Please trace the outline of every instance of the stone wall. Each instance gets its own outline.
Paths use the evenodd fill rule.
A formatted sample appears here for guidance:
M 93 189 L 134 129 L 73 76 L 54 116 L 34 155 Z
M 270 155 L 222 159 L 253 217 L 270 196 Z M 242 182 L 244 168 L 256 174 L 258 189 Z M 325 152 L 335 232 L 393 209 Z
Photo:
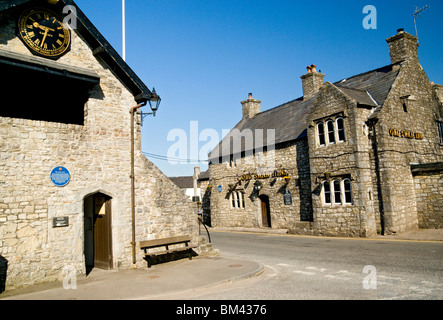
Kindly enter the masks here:
M 386 233 L 395 233 L 418 228 L 417 203 L 414 194 L 415 187 L 411 170 L 411 164 L 417 163 L 425 164 L 441 162 L 443 158 L 443 149 L 439 142 L 436 120 L 441 119 L 443 113 L 441 107 L 435 99 L 432 86 L 423 69 L 417 61 L 415 59 L 405 61 L 401 65 L 399 74 L 392 87 L 389 95 L 382 108 L 376 128 L 380 162 L 380 168 L 382 184 L 382 194 L 386 227 Z
M 431 171 L 421 172 L 415 175 L 414 176 L 415 192 L 417 205 L 418 223 L 420 228 L 427 228 L 436 229 L 443 228 L 443 170 Z
M 243 158 L 237 161 L 236 165 L 232 166 L 228 163 L 210 164 L 210 178 L 209 183 L 211 187 L 210 196 L 211 224 L 215 227 L 264 227 L 261 212 L 261 204 L 259 195 L 269 196 L 271 228 L 288 229 L 293 232 L 311 233 L 311 230 L 300 229 L 300 221 L 312 221 L 312 209 L 310 193 L 309 152 L 306 139 L 296 141 L 278 146 L 275 151 L 275 167 L 260 170 L 260 162 L 255 155 Z M 234 190 L 244 192 L 245 208 L 232 208 L 230 201 L 230 185 L 235 186 Z M 292 204 L 285 204 L 283 198 L 286 189 L 290 191 L 292 196 Z M 254 184 L 258 180 L 262 185 L 260 192 L 254 192 Z M 280 170 L 285 171 L 284 175 L 273 176 L 274 171 L 280 172 Z M 287 184 L 282 177 L 287 175 L 291 178 Z M 239 183 L 243 175 L 249 176 Z M 223 191 L 217 190 L 220 185 Z M 262 177 L 254 177 L 255 173 Z M 268 156 L 266 152 L 261 156 Z
M 84 125 L 65 124 L 45 121 L 0 117 L 0 254 L 9 261 L 7 287 L 13 287 L 63 279 L 62 269 L 67 266 L 74 267 L 78 274 L 85 274 L 84 198 L 99 192 L 112 198 L 112 241 L 113 269 L 128 268 L 132 266 L 132 251 L 130 165 L 130 108 L 136 105 L 134 98 L 128 90 L 101 60 L 93 56 L 90 48 L 76 32 L 72 31 L 72 50 L 60 59 L 59 63 L 94 70 L 100 77 L 100 84 L 91 90 L 89 100 L 84 106 L 85 116 Z M 191 235 L 194 243 L 198 242 L 198 227 L 195 213 L 189 200 L 169 179 L 141 154 L 141 139 L 140 126 L 136 124 L 136 241 L 185 234 Z M 0 14 L 0 48 L 25 55 L 32 55 L 15 35 L 15 23 L 12 17 Z M 64 187 L 57 187 L 50 181 L 50 171 L 57 166 L 65 166 L 71 172 L 71 181 Z M 62 228 L 53 228 L 52 221 L 54 217 L 69 217 L 69 226 Z M 137 249 L 137 267 L 145 266 L 141 250 Z M 67 98 L 76 92 L 70 92 L 68 87 Z M 16 107 L 20 108 L 19 99 Z
M 327 81 L 316 96 L 314 106 L 309 117 L 309 125 L 308 134 L 312 180 L 314 219 L 315 233 L 322 235 L 363 236 L 375 234 L 376 230 L 374 204 L 369 198 L 369 191 L 373 190 L 372 168 L 369 156 L 370 145 L 367 133 L 364 129 L 365 121 L 370 111 L 365 108 L 357 108 L 357 102 Z M 352 191 L 352 203 L 330 204 L 325 203 L 323 183 L 327 181 L 332 184 L 334 180 L 343 181 L 350 178 Z M 344 122 L 345 134 L 345 141 L 336 141 L 336 143 L 323 145 L 319 145 L 317 124 L 322 121 L 325 125 L 328 120 L 334 121 L 335 127 L 337 118 L 342 118 Z

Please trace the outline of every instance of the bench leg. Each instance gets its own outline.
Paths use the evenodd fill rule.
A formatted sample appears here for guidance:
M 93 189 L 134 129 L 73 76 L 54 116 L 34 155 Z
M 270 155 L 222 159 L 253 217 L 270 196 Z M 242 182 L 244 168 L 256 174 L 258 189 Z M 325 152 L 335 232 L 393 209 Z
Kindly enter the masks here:
M 151 256 L 147 256 L 148 268 L 151 268 L 152 263 L 151 262 Z
M 192 260 L 192 249 L 190 248 L 188 249 L 189 255 L 189 260 Z

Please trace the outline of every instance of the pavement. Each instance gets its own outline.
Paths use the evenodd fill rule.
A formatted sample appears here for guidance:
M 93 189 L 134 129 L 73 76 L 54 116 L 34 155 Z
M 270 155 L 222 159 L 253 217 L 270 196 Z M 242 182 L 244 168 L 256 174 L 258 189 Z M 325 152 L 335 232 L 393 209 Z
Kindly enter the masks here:
M 199 256 L 192 259 L 183 259 L 154 265 L 150 268 L 142 268 L 123 270 L 103 270 L 94 268 L 88 276 L 79 277 L 76 281 L 63 284 L 63 281 L 36 285 L 22 289 L 8 290 L 0 295 L 0 300 L 171 300 L 178 296 L 182 297 L 202 290 L 230 284 L 260 275 L 264 270 L 263 265 L 257 262 L 230 258 L 222 254 L 218 256 Z M 435 230 L 424 230 L 420 229 L 399 235 L 375 236 L 373 240 L 404 241 L 443 241 L 443 229 Z M 279 230 L 256 228 L 240 229 L 212 229 L 211 232 L 223 231 L 280 234 L 285 234 L 285 230 Z M 65 289 L 66 285 L 71 289 Z

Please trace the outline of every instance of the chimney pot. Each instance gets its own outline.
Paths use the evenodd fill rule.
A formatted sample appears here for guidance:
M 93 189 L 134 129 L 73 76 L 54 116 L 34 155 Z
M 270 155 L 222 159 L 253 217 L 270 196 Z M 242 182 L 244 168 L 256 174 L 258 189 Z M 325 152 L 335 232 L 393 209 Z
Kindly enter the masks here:
M 311 73 L 312 72 L 311 67 L 312 66 L 308 66 L 306 67 L 307 69 L 307 73 Z
M 316 67 L 316 65 L 312 64 L 314 65 L 311 65 L 312 72 L 317 72 Z
M 404 32 L 404 28 L 399 28 L 398 30 L 397 28 L 397 33 Z
M 248 95 L 248 99 L 253 99 L 252 94 L 253 93 L 249 93 Z

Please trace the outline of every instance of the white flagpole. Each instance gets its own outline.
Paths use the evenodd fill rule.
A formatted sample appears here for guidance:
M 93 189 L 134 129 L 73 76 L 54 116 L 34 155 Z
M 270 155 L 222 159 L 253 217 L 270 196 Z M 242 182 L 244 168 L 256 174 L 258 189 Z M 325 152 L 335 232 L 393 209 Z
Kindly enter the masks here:
M 125 32 L 126 34 L 125 21 L 125 0 L 122 0 L 122 27 L 123 45 L 122 43 L 123 49 L 123 60 L 126 61 L 126 37 Z

